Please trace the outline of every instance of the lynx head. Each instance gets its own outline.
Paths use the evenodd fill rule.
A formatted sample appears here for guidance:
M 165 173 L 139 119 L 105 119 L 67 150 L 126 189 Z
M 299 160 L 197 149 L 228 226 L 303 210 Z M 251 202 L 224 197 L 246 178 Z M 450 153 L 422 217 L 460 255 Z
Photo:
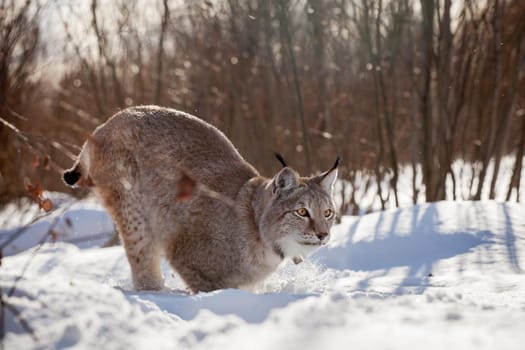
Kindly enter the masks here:
M 260 231 L 263 239 L 272 244 L 274 250 L 282 257 L 291 257 L 296 263 L 300 261 L 318 247 L 327 243 L 330 236 L 330 229 L 335 219 L 335 208 L 332 197 L 333 186 L 337 177 L 339 157 L 333 167 L 320 175 L 308 178 L 301 177 L 293 170 L 286 166 L 274 177 L 267 187 L 267 195 L 269 199 L 260 220 Z

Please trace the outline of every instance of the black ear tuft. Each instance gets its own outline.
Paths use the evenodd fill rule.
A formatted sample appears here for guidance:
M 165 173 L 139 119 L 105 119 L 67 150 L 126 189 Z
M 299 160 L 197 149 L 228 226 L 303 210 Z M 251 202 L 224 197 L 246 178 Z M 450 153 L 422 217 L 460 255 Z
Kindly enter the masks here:
M 281 154 L 276 152 L 275 154 L 274 152 L 274 155 L 280 163 L 281 163 L 283 167 L 287 167 L 287 165 L 285 161 L 284 160 L 284 159 Z
M 336 169 L 340 165 L 341 161 L 340 157 L 338 154 L 335 162 L 333 166 L 329 171 Z
M 338 174 L 338 169 L 337 169 L 341 162 L 341 160 L 339 156 L 338 155 L 334 164 L 330 169 L 323 173 L 313 178 L 314 181 L 318 183 L 324 188 L 327 193 L 332 194 L 334 184 L 337 178 Z

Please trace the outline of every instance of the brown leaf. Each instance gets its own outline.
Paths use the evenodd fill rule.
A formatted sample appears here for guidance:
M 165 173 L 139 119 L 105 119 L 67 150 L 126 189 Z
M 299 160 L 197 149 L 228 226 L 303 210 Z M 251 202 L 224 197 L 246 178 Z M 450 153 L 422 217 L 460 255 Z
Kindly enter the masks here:
M 35 187 L 35 192 L 39 198 L 40 197 L 41 197 L 43 193 L 43 189 L 41 185 L 39 184 L 38 183 Z
M 45 155 L 43 159 L 43 163 L 42 165 L 44 169 L 49 171 L 51 169 L 50 164 L 50 157 L 47 155 Z
M 42 195 L 43 190 L 40 184 L 38 184 L 35 186 L 31 185 L 33 184 L 28 183 L 27 185 L 26 183 L 26 190 L 28 194 L 31 198 L 34 201 L 38 203 L 40 202 L 40 199 Z
M 66 217 L 65 220 L 66 225 L 71 228 L 73 225 L 73 224 L 70 218 L 68 217 Z
M 48 212 L 52 210 L 53 208 L 53 204 L 51 200 L 49 199 L 45 199 L 41 201 L 39 205 L 45 212 Z
M 191 200 L 194 194 L 196 187 L 197 183 L 195 180 L 185 173 L 183 173 L 181 177 L 177 183 L 177 194 L 175 199 L 176 201 L 185 202 Z
M 32 161 L 32 166 L 35 171 L 38 167 L 40 162 L 39 157 L 38 155 L 35 155 Z

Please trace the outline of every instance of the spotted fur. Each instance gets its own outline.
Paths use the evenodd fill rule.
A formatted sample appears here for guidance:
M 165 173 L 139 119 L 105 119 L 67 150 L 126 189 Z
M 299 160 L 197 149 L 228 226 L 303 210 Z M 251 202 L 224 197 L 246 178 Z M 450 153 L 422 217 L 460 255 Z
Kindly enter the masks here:
M 327 210 L 335 212 L 332 196 L 332 188 L 337 176 L 337 166 L 322 174 L 308 178 L 301 177 L 287 165 L 272 178 L 265 178 L 244 160 L 229 140 L 215 127 L 193 116 L 175 110 L 152 106 L 125 108 L 96 129 L 85 143 L 76 163 L 63 176 L 68 185 L 92 186 L 112 216 L 123 241 L 136 289 L 160 289 L 164 285 L 160 267 L 161 255 L 164 255 L 192 291 L 209 291 L 224 288 L 250 287 L 266 278 L 287 256 L 298 263 L 313 250 L 327 242 L 334 217 L 326 217 Z M 190 174 L 200 189 L 186 201 L 177 201 L 177 184 L 183 174 Z M 308 217 L 298 215 L 298 208 L 306 208 Z

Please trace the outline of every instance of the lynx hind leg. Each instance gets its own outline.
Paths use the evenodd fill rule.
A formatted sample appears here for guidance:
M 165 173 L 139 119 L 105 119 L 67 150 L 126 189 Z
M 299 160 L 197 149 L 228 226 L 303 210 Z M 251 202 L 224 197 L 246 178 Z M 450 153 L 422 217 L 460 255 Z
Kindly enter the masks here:
M 112 195 L 113 200 L 109 200 L 108 207 L 112 213 L 122 240 L 131 269 L 133 284 L 137 290 L 158 290 L 162 288 L 164 284 L 160 264 L 161 260 L 160 256 L 160 252 L 153 236 L 148 230 L 148 220 L 144 208 L 141 207 L 141 202 L 139 196 L 130 191 L 126 191 L 123 195 Z
M 205 240 L 205 238 L 190 234 L 172 234 L 169 241 L 165 244 L 165 255 L 168 262 L 171 266 L 178 274 L 192 293 L 205 292 L 226 288 L 232 286 L 225 283 L 220 277 L 221 273 L 213 263 L 205 263 L 195 257 L 195 253 L 203 254 L 202 249 L 195 245 L 195 240 Z M 207 268 L 203 272 L 203 267 Z

